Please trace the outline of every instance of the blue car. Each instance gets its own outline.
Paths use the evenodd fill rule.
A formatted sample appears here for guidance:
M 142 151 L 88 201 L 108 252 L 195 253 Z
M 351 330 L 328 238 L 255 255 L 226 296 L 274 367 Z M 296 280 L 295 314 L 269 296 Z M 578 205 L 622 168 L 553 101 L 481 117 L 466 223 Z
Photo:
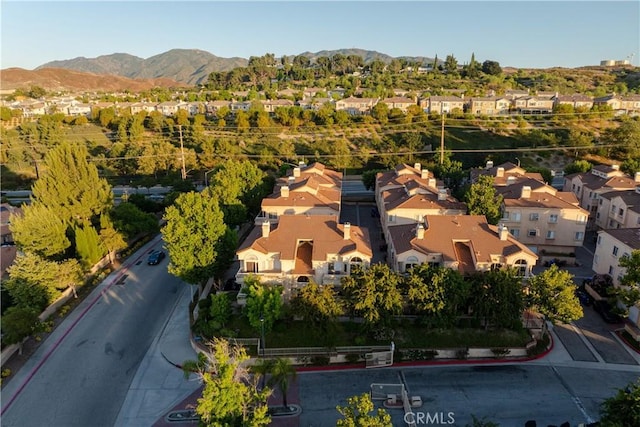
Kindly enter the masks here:
M 164 251 L 158 250 L 151 253 L 148 258 L 148 265 L 156 265 L 160 263 L 165 257 L 166 255 Z

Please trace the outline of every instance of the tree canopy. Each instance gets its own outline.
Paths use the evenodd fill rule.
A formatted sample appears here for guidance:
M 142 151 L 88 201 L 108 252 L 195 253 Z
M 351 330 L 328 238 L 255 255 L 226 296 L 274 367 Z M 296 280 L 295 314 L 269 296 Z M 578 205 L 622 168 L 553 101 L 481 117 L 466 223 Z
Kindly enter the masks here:
M 493 177 L 486 175 L 481 175 L 476 183 L 472 184 L 465 195 L 465 199 L 468 209 L 469 215 L 484 215 L 489 224 L 497 225 L 501 217 L 501 212 L 500 212 L 503 196 L 497 193 L 493 185 L 494 181 Z
M 218 254 L 218 245 L 219 241 L 226 231 L 226 226 L 223 221 L 223 215 L 218 203 L 218 200 L 206 193 L 189 192 L 180 195 L 172 206 L 167 207 L 164 218 L 167 222 L 161 231 L 171 260 L 168 268 L 169 272 L 191 284 L 197 284 L 211 277 L 215 271 Z
M 527 304 L 528 305 L 547 317 L 551 321 L 558 321 L 566 323 L 580 319 L 583 315 L 582 307 L 575 293 L 576 286 L 573 282 L 573 278 L 572 274 L 565 270 L 560 270 L 556 264 L 545 270 L 539 274 L 529 278 L 528 288 L 529 292 L 526 296 Z
M 374 412 L 374 405 L 368 392 L 361 395 L 349 397 L 347 400 L 347 405 L 343 406 L 337 405 L 336 410 L 344 417 L 336 421 L 336 427 L 393 427 L 391 417 L 385 409 L 379 408 Z

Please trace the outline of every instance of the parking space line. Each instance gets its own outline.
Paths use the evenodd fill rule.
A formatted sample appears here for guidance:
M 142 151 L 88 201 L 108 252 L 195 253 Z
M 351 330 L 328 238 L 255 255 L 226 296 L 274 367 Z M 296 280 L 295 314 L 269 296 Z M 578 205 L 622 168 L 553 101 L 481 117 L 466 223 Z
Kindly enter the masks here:
M 579 328 L 572 322 L 571 324 L 570 324 L 573 330 L 574 330 L 581 340 L 598 361 L 600 363 L 606 363 L 599 353 L 597 351 L 589 341 L 583 334 L 581 329 Z

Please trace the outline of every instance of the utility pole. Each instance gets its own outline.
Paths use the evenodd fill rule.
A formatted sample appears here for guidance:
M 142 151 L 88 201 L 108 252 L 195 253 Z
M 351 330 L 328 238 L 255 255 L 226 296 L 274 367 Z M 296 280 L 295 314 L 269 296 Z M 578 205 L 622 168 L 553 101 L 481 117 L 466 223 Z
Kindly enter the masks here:
M 182 125 L 179 125 L 179 135 L 180 139 L 181 155 L 181 161 L 182 167 L 181 172 L 182 176 L 182 180 L 186 180 L 186 169 L 185 162 L 184 149 L 183 140 L 182 129 Z
M 445 125 L 444 116 L 443 105 L 441 101 L 441 133 L 440 154 L 440 165 L 443 165 L 444 159 L 444 133 Z

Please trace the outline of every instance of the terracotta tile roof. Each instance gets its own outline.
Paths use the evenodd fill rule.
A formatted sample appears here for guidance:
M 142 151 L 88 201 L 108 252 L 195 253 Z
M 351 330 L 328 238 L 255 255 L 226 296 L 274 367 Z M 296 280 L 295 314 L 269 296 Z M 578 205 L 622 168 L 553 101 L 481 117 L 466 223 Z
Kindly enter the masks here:
M 272 224 L 268 237 L 262 237 L 262 225 L 255 226 L 237 252 L 240 253 L 250 248 L 263 253 L 279 253 L 282 260 L 295 260 L 299 241 L 313 241 L 313 251 L 311 259 L 315 261 L 322 261 L 327 259 L 327 254 L 348 254 L 354 252 L 358 252 L 371 257 L 372 253 L 369 234 L 366 228 L 350 225 L 350 238 L 344 240 L 344 224 L 337 223 L 337 216 L 331 215 L 281 215 L 278 224 Z
M 437 189 L 427 190 L 421 187 L 422 191 L 409 196 L 404 188 L 394 188 L 389 190 L 383 191 L 382 196 L 385 209 L 388 212 L 395 209 L 419 209 L 432 210 L 436 209 L 459 210 L 466 213 L 467 208 L 466 204 L 457 200 L 448 194 L 446 200 L 439 200 Z
M 414 182 L 423 187 L 428 187 L 428 180 L 435 177 L 432 171 L 427 171 L 428 178 L 425 179 L 421 178 L 421 174 L 425 169 L 420 169 L 404 164 L 400 164 L 393 169 L 395 170 L 378 173 L 376 177 L 376 187 L 378 190 L 386 187 L 402 187 Z M 442 182 L 438 181 L 436 186 L 442 186 Z
M 496 187 L 497 192 L 503 195 L 505 206 L 510 207 L 545 208 L 572 209 L 583 209 L 579 207 L 579 202 L 576 195 L 570 192 L 559 192 L 554 188 L 534 180 L 527 180 L 519 183 L 503 187 Z M 526 186 L 531 187 L 530 197 L 522 198 L 522 189 Z M 536 183 L 541 185 L 534 186 Z
M 468 246 L 470 253 L 475 255 L 475 259 L 481 263 L 492 263 L 492 255 L 510 256 L 522 252 L 530 256 L 536 256 L 527 247 L 508 234 L 506 240 L 500 240 L 497 227 L 487 223 L 485 217 L 480 215 L 464 215 L 458 216 L 436 215 L 427 215 L 424 220 L 426 225 L 423 239 L 417 239 L 416 234 L 416 228 L 418 224 L 391 226 L 389 230 L 393 245 L 397 254 L 401 254 L 410 250 L 415 250 L 424 254 L 441 254 L 446 262 L 459 261 L 468 262 L 468 258 L 460 258 L 465 256 L 464 249 L 460 247 L 456 248 L 456 242 L 462 242 Z
M 294 172 L 294 168 L 287 170 L 287 177 L 278 180 L 279 183 L 291 183 L 290 178 L 293 177 L 297 181 L 301 181 L 313 176 L 315 177 L 322 186 L 333 186 L 340 190 L 342 184 L 343 174 L 334 170 L 326 168 L 324 164 L 317 162 L 310 165 L 306 165 L 299 167 L 300 171 L 300 177 L 294 177 Z
M 608 229 L 600 231 L 601 233 L 605 233 L 610 235 L 621 242 L 628 246 L 634 250 L 640 250 L 640 228 L 620 228 L 618 229 Z

